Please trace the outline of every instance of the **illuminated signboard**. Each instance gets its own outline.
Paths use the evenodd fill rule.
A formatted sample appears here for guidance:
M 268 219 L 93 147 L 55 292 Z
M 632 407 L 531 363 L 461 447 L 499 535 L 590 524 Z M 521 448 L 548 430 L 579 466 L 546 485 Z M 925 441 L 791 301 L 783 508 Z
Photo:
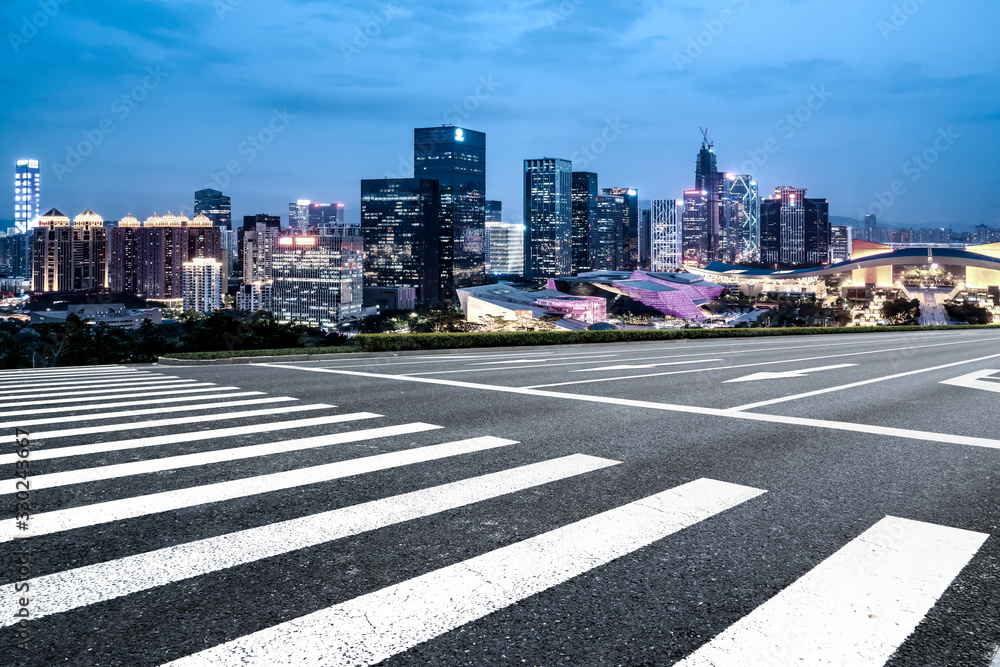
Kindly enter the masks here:
M 464 132 L 462 129 L 458 128 L 455 131 L 455 140 L 460 142 L 464 142 Z

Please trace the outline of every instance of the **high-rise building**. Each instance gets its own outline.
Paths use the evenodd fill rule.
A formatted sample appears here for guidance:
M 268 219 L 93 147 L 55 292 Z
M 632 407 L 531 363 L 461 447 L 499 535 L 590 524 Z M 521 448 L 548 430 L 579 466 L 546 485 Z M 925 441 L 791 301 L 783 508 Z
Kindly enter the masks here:
M 722 256 L 716 259 L 729 263 L 756 263 L 760 261 L 760 202 L 757 182 L 749 175 L 727 174 L 724 182 L 725 186 L 723 198 L 725 218 L 723 239 L 720 243 L 723 250 Z
M 335 203 L 325 204 L 316 202 L 312 202 L 309 206 L 308 213 L 308 222 L 309 226 L 317 227 L 321 225 L 336 225 L 345 223 L 345 206 L 341 203 Z
M 487 200 L 485 204 L 485 222 L 503 222 L 502 209 L 502 201 L 496 200 Z
M 238 234 L 238 265 L 244 284 L 267 284 L 271 279 L 271 260 L 274 246 L 281 235 L 280 217 L 262 214 L 251 216 L 244 216 L 243 224 Z
M 683 262 L 688 265 L 703 266 L 713 260 L 714 256 L 710 251 L 709 232 L 708 223 L 709 193 L 704 190 L 699 189 L 684 191 L 684 202 L 682 218 L 682 236 Z
M 596 197 L 596 219 L 589 236 L 590 271 L 620 271 L 626 260 L 627 250 L 625 243 L 625 232 L 627 211 L 625 197 L 619 195 L 601 194 Z
M 650 223 L 651 231 L 650 262 L 650 270 L 654 272 L 666 272 L 680 270 L 683 265 L 682 229 L 680 223 L 681 217 L 678 213 L 679 205 L 678 200 L 652 200 L 650 209 L 651 217 Z
M 357 227 L 329 228 L 307 228 L 306 233 L 281 235 L 275 247 L 272 259 L 272 313 L 278 321 L 293 321 L 317 327 L 333 328 L 344 322 L 359 319 L 362 314 L 363 292 L 363 261 L 362 238 Z
M 551 278 L 569 274 L 572 269 L 572 164 L 569 160 L 548 158 L 524 160 L 524 223 L 526 228 L 525 255 L 525 274 L 527 279 Z
M 111 292 L 132 294 L 152 299 L 183 299 L 183 264 L 197 258 L 222 260 L 221 227 L 215 226 L 207 216 L 200 214 L 190 221 L 185 215 L 175 216 L 168 212 L 164 217 L 153 215 L 142 224 L 130 215 L 120 221 L 118 227 L 111 229 L 108 269 Z
M 852 227 L 845 225 L 843 226 L 831 226 L 830 259 L 832 263 L 840 263 L 852 260 L 853 231 Z
M 31 234 L 16 233 L 0 236 L 0 276 L 26 278 L 30 276 L 30 267 Z
M 183 263 L 182 273 L 183 287 L 183 309 L 203 313 L 209 313 L 222 309 L 223 305 L 222 297 L 224 289 L 224 283 L 223 264 L 215 259 L 207 258 L 195 258 L 190 261 Z
M 525 225 L 519 224 L 496 222 L 486 222 L 487 251 L 487 270 L 491 275 L 502 276 L 518 276 L 523 274 L 524 264 L 524 247 Z
M 601 194 L 622 197 L 623 201 L 623 225 L 621 233 L 621 248 L 620 257 L 615 270 L 626 271 L 632 271 L 637 269 L 639 265 L 639 206 L 638 191 L 633 188 L 603 188 Z
M 231 199 L 218 190 L 210 189 L 204 189 L 195 192 L 194 199 L 194 216 L 203 215 L 209 219 L 213 226 L 229 229 L 232 227 Z
M 361 184 L 361 231 L 365 241 L 364 285 L 370 287 L 405 287 L 416 289 L 418 303 L 425 306 L 436 306 L 440 298 L 442 272 L 439 255 L 440 244 L 441 196 L 439 184 L 435 179 L 415 178 L 411 179 L 385 179 L 363 180 Z
M 38 220 L 39 226 L 33 230 L 33 250 L 32 289 L 36 292 L 59 292 L 99 290 L 107 287 L 108 250 L 107 231 L 103 226 L 103 220 L 89 209 L 75 218 L 71 226 L 69 218 L 53 208 Z
M 717 157 L 714 151 L 714 143 L 709 140 L 707 129 L 704 133 L 702 146 L 696 159 L 695 186 L 694 190 L 707 193 L 701 224 L 703 228 L 700 235 L 704 239 L 705 255 L 701 259 L 702 264 L 720 259 L 719 244 L 720 246 L 721 225 L 724 220 L 723 201 L 726 176 L 717 170 Z
M 14 194 L 15 208 L 15 226 L 20 233 L 25 233 L 35 226 L 40 214 L 40 174 L 39 161 L 31 159 L 16 160 L 15 169 L 15 190 Z
M 309 208 L 311 204 L 311 200 L 298 200 L 289 204 L 289 228 L 293 230 L 300 230 L 304 231 L 309 225 Z
M 643 208 L 640 210 L 639 231 L 639 266 L 640 270 L 650 270 L 651 264 L 652 222 L 652 215 L 651 208 Z
M 441 276 L 441 299 L 453 300 L 456 288 L 486 284 L 485 266 L 486 138 L 485 133 L 452 126 L 414 129 L 414 178 L 438 180 L 441 198 L 439 257 Z
M 591 172 L 572 172 L 572 265 L 571 270 L 573 274 L 591 271 L 590 248 L 590 236 L 597 223 L 597 198 L 600 193 L 598 185 L 598 174 Z
M 827 200 L 805 198 L 806 190 L 783 186 L 776 188 L 774 196 L 761 201 L 761 261 L 768 264 L 801 265 L 819 265 L 829 262 L 830 244 L 830 229 Z
M 868 242 L 877 242 L 877 218 L 876 214 L 869 214 L 865 216 L 865 235 L 864 240 Z

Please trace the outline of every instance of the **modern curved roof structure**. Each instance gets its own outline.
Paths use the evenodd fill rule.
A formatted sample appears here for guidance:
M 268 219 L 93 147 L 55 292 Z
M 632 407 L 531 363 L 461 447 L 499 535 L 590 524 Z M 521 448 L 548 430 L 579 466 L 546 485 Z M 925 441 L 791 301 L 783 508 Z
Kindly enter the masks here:
M 886 266 L 906 266 L 932 264 L 938 264 L 980 268 L 1000 271 L 1000 258 L 954 248 L 924 247 L 911 247 L 822 267 L 779 271 L 752 268 L 713 262 L 702 268 L 689 268 L 691 272 L 717 277 L 742 278 L 768 280 L 785 280 L 821 278 L 862 269 Z

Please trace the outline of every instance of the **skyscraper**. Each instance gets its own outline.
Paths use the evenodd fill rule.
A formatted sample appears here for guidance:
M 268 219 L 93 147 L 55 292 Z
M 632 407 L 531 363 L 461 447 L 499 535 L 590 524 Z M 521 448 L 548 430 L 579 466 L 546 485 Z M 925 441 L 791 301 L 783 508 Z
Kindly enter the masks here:
M 289 204 L 289 215 L 288 217 L 290 230 L 305 230 L 309 224 L 309 208 L 311 204 L 311 200 L 298 200 Z
M 524 260 L 524 238 L 525 226 L 520 224 L 497 222 L 486 222 L 487 251 L 487 263 L 488 271 L 491 275 L 502 276 L 517 276 L 523 274 Z
M 589 236 L 589 254 L 591 271 L 614 271 L 621 270 L 627 253 L 627 247 L 625 246 L 626 204 L 625 198 L 621 195 L 601 194 L 596 197 L 596 219 Z
M 213 226 L 229 229 L 232 225 L 231 202 L 230 197 L 223 195 L 220 191 L 212 189 L 204 189 L 195 192 L 194 203 L 194 216 L 205 215 L 210 221 Z
M 524 218 L 526 229 L 525 254 L 525 274 L 528 279 L 550 278 L 569 274 L 572 269 L 572 162 L 562 159 L 544 158 L 524 161 Z
M 623 225 L 621 233 L 621 252 L 615 270 L 628 271 L 637 270 L 639 263 L 639 208 L 638 191 L 633 188 L 603 188 L 601 194 L 622 197 L 624 206 L 623 213 Z
M 438 255 L 441 269 L 441 299 L 453 299 L 455 288 L 486 284 L 485 261 L 486 143 L 485 133 L 452 126 L 414 129 L 414 179 L 437 179 L 440 188 L 441 224 Z
M 650 270 L 654 272 L 662 272 L 675 271 L 682 268 L 683 260 L 682 234 L 678 212 L 679 204 L 677 200 L 652 200 L 651 205 L 651 218 L 650 222 L 651 234 L 650 259 Z
M 99 290 L 107 287 L 108 248 L 107 231 L 103 226 L 103 220 L 89 209 L 75 218 L 71 226 L 69 218 L 53 209 L 39 219 L 39 226 L 33 230 L 33 247 L 32 289 L 36 292 L 58 292 Z
M 853 230 L 851 226 L 831 226 L 831 235 L 830 254 L 832 263 L 839 263 L 849 261 L 852 257 L 852 250 Z
M 720 261 L 731 263 L 756 263 L 760 261 L 760 202 L 757 182 L 749 175 L 726 174 L 723 200 L 725 216 L 725 240 L 723 244 L 724 251 Z
M 712 261 L 714 255 L 710 254 L 708 221 L 709 194 L 706 190 L 697 189 L 684 191 L 684 204 L 682 218 L 682 236 L 683 262 L 688 265 L 703 266 Z
M 273 283 L 271 287 L 273 317 L 280 321 L 294 321 L 317 327 L 333 328 L 342 322 L 359 319 L 362 314 L 363 288 L 363 263 L 362 240 L 357 227 L 337 228 L 308 228 L 304 234 L 286 234 L 280 237 L 274 249 L 272 268 Z
M 195 258 L 188 262 L 184 262 L 182 270 L 183 279 L 183 309 L 204 313 L 209 313 L 219 310 L 223 307 L 222 297 L 224 289 L 223 265 L 219 261 L 209 258 Z
M 651 264 L 652 226 L 652 216 L 650 208 L 642 208 L 640 211 L 639 228 L 639 270 L 650 270 Z
M 830 229 L 827 200 L 805 198 L 806 190 L 783 186 L 776 188 L 774 195 L 761 201 L 761 261 L 768 264 L 801 265 L 817 265 L 829 262 L 830 244 Z
M 717 171 L 717 157 L 714 151 L 714 143 L 709 139 L 707 129 L 703 133 L 703 142 L 696 161 L 695 184 L 694 190 L 705 192 L 707 197 L 704 209 L 702 222 L 703 230 L 701 234 L 705 244 L 705 255 L 702 259 L 702 263 L 719 259 L 719 247 L 721 230 L 720 226 L 723 221 L 723 214 L 722 206 L 725 184 L 725 176 Z
M 864 240 L 868 242 L 877 242 L 877 216 L 874 214 L 869 214 L 865 216 L 865 233 Z
M 442 274 L 439 257 L 441 206 L 441 196 L 438 182 L 431 178 L 361 180 L 361 230 L 365 241 L 364 285 L 370 287 L 406 287 L 416 289 L 418 303 L 429 307 L 436 306 L 440 297 Z
M 20 233 L 25 233 L 34 225 L 40 214 L 40 172 L 38 160 L 30 160 L 22 159 L 15 162 L 15 226 Z
M 244 216 L 243 224 L 238 234 L 238 263 L 244 284 L 267 284 L 271 279 L 271 260 L 274 246 L 281 235 L 280 217 L 263 214 L 252 216 Z
M 590 248 L 590 236 L 597 223 L 597 198 L 599 194 L 598 181 L 598 174 L 591 172 L 572 172 L 572 265 L 571 270 L 573 274 L 591 271 Z
M 503 222 L 502 209 L 502 202 L 498 200 L 487 200 L 485 206 L 485 222 Z

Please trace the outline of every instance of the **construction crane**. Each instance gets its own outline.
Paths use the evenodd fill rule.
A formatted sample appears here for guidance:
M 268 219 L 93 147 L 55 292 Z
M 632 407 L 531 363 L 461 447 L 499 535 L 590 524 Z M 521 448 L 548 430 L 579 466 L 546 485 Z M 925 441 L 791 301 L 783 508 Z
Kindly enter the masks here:
M 714 148 L 714 142 L 711 141 L 708 136 L 708 127 L 704 128 L 699 128 L 703 135 L 703 149 L 706 148 L 710 149 Z

